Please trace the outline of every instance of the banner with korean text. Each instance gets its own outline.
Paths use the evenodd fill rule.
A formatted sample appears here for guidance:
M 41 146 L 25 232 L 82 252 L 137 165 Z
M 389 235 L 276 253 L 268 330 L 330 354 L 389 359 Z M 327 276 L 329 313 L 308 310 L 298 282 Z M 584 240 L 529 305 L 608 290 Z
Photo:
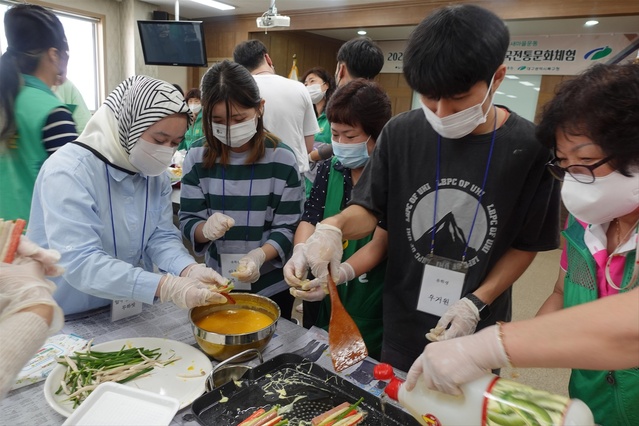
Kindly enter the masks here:
M 596 62 L 605 63 L 613 58 L 639 36 L 638 34 L 591 34 L 587 35 L 552 35 L 530 36 L 512 36 L 505 60 L 508 74 L 565 75 L 573 75 L 578 74 Z

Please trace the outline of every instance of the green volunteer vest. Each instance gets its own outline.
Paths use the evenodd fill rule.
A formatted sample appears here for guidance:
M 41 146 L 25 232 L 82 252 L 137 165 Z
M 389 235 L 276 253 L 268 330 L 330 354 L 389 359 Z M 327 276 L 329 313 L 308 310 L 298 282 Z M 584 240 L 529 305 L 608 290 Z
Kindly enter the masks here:
M 384 260 L 369 272 L 337 287 L 342 303 L 358 327 L 366 344 L 370 356 L 379 360 L 381 352 L 383 326 L 382 317 L 382 306 L 383 286 L 386 268 L 386 261 Z M 333 156 L 330 167 L 324 214 L 323 219 L 336 215 L 341 211 L 342 201 L 344 197 L 344 174 L 333 167 L 338 160 Z M 344 248 L 342 262 L 349 258 L 372 239 L 372 234 L 359 240 L 348 240 L 344 242 Z M 317 326 L 327 329 L 331 313 L 329 297 L 325 297 L 321 304 L 317 322 Z
M 42 131 L 49 114 L 54 109 L 65 105 L 41 80 L 33 76 L 22 74 L 24 84 L 20 90 L 15 102 L 15 115 L 17 131 L 4 147 L 0 147 L 0 170 L 2 170 L 3 184 L 0 194 L 0 217 L 10 221 L 20 217 L 28 221 L 33 190 L 38 173 L 47 156 L 42 140 Z
M 324 111 L 318 116 L 317 120 L 320 131 L 316 133 L 314 138 L 316 142 L 321 142 L 329 144 L 331 143 L 332 133 L 331 134 L 330 124 L 326 116 L 325 111 Z
M 200 111 L 197 116 L 193 124 L 188 128 L 184 138 L 182 142 L 178 145 L 178 150 L 188 150 L 194 142 L 198 141 L 204 137 L 202 126 L 202 111 Z
M 580 399 L 586 403 L 593 412 L 596 424 L 606 426 L 639 425 L 639 368 L 611 371 L 572 369 L 569 385 L 569 393 L 571 397 Z M 596 264 L 584 241 L 585 228 L 570 215 L 568 226 L 563 234 L 567 242 L 567 250 L 568 266 L 564 283 L 564 307 L 566 308 L 597 300 L 598 292 L 596 273 Z M 622 287 L 628 284 L 632 274 L 636 251 L 627 253 L 622 283 Z M 616 315 L 613 311 L 608 315 Z

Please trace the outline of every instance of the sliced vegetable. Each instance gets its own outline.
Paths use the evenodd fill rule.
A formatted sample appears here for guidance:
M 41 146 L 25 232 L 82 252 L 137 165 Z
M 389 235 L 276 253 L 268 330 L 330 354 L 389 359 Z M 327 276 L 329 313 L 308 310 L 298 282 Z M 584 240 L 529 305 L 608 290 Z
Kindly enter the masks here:
M 237 426 L 264 426 L 273 420 L 278 416 L 277 410 L 279 409 L 280 405 L 274 405 L 270 410 L 263 412 L 259 415 L 255 417 L 251 418 L 253 415 L 250 416 Z M 278 421 L 282 419 L 280 415 L 279 417 Z
M 363 396 L 355 403 L 350 405 L 346 402 L 313 419 L 311 422 L 313 426 L 333 426 L 347 417 L 352 416 L 356 416 L 361 413 L 357 410 L 358 405 L 363 401 Z M 341 424 L 356 424 L 357 422 L 353 423 L 347 422 Z
M 260 416 L 266 412 L 267 411 L 263 408 L 260 408 L 254 412 L 248 417 L 240 423 L 239 422 L 238 426 L 244 426 L 250 421 Z

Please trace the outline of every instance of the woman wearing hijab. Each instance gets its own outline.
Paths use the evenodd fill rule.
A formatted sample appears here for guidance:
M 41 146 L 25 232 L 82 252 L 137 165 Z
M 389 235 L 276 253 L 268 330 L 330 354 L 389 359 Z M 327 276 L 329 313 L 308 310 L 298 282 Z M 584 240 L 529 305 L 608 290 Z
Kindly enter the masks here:
M 182 309 L 213 303 L 223 303 L 226 299 L 204 283 L 224 285 L 225 281 L 214 271 L 196 262 L 188 253 L 173 222 L 170 179 L 165 172 L 189 124 L 189 110 L 181 94 L 171 84 L 145 76 L 134 76 L 121 83 L 107 98 L 88 123 L 78 140 L 63 147 L 44 164 L 36 182 L 28 235 L 38 245 L 60 251 L 60 264 L 66 272 L 54 280 L 59 287 L 53 296 L 67 315 L 79 313 L 106 306 L 118 299 L 133 300 L 151 304 L 157 295 L 161 302 L 172 301 Z M 153 264 L 166 274 L 153 273 Z
M 270 297 L 280 306 L 282 317 L 291 319 L 293 300 L 283 279 L 282 267 L 290 253 L 294 232 L 302 213 L 304 190 L 293 151 L 265 129 L 263 123 L 264 101 L 260 96 L 258 87 L 249 71 L 237 63 L 224 61 L 208 69 L 202 80 L 203 127 L 206 139 L 193 145 L 185 157 L 181 191 L 180 226 L 184 235 L 193 245 L 197 254 L 205 254 L 206 264 L 221 272 L 226 277 L 235 278 L 235 288 Z
M 61 146 L 76 139 L 77 133 L 71 113 L 67 107 L 50 89 L 56 84 L 58 75 L 65 74 L 68 60 L 68 45 L 62 24 L 55 15 L 43 7 L 29 4 L 20 4 L 9 8 L 4 17 L 4 28 L 8 46 L 6 51 L 0 58 L 0 168 L 3 178 L 0 194 L 0 216 L 6 220 L 28 219 L 33 189 L 39 169 L 48 156 Z

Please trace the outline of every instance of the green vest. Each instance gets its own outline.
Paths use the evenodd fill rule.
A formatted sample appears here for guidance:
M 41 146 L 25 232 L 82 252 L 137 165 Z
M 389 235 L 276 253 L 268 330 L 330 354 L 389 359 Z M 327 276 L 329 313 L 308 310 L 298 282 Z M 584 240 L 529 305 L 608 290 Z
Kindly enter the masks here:
M 337 287 L 342 303 L 358 327 L 366 344 L 370 356 L 379 360 L 381 349 L 383 328 L 382 315 L 382 306 L 383 286 L 386 268 L 386 261 L 384 260 L 370 271 Z M 330 167 L 324 214 L 323 218 L 334 216 L 340 212 L 344 195 L 344 174 L 333 167 L 338 160 L 333 156 Z M 342 262 L 348 259 L 358 250 L 369 242 L 372 238 L 372 234 L 359 240 L 345 240 Z M 325 297 L 321 304 L 317 322 L 317 326 L 327 329 L 330 317 L 330 297 Z
M 596 423 L 603 426 L 639 425 L 639 368 L 611 371 L 572 369 L 569 387 L 569 393 L 571 397 L 580 399 L 586 403 L 593 412 Z M 568 226 L 563 234 L 567 242 L 567 250 L 568 266 L 564 283 L 564 308 L 582 304 L 597 300 L 598 296 L 598 290 L 596 274 L 596 264 L 584 241 L 585 228 L 570 215 Z M 632 273 L 636 251 L 627 252 L 622 284 L 622 289 L 629 281 Z M 616 315 L 613 311 L 608 315 Z
M 178 150 L 188 150 L 194 142 L 204 138 L 204 135 L 202 127 L 202 111 L 200 111 L 197 116 L 193 124 L 188 128 L 184 138 L 182 142 L 178 145 Z
M 46 85 L 39 79 L 33 76 L 22 74 L 24 84 L 21 88 L 15 101 L 16 134 L 8 142 L 5 146 L 0 148 L 0 170 L 2 170 L 3 186 L 0 196 L 0 218 L 7 220 L 22 218 L 28 221 L 33 190 L 38 173 L 47 156 L 42 139 L 43 128 L 50 113 L 54 109 L 64 105 Z
M 325 111 L 324 111 L 318 116 L 317 120 L 320 131 L 316 133 L 314 138 L 316 142 L 321 142 L 329 144 L 331 143 L 332 135 L 331 131 L 330 124 L 326 116 Z

